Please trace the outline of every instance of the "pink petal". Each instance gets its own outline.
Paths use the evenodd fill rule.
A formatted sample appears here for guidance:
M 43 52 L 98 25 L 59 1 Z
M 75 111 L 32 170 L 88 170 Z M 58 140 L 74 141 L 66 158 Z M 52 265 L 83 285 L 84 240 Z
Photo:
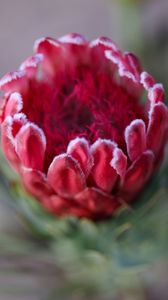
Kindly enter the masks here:
M 14 169 L 17 170 L 19 169 L 20 161 L 20 160 L 15 150 L 14 138 L 12 134 L 12 130 L 13 120 L 11 116 L 8 116 L 2 124 L 1 129 L 1 142 L 3 151 L 6 157 Z
M 144 86 L 145 90 L 149 90 L 149 88 L 152 88 L 154 86 L 155 82 L 152 76 L 146 72 L 145 71 L 141 73 L 140 80 L 141 84 Z
M 64 197 L 71 197 L 83 190 L 85 187 L 85 177 L 77 161 L 69 155 L 65 154 L 61 154 L 63 155 L 56 156 L 52 162 L 49 168 L 48 173 L 48 179 L 51 186 L 58 194 Z
M 55 195 L 51 195 L 48 197 L 44 197 L 42 200 L 42 202 L 45 208 L 49 211 L 53 213 L 54 213 L 59 216 L 66 215 L 68 210 L 69 210 L 72 204 L 70 200 L 69 199 L 65 199 L 59 196 Z
M 42 202 L 45 208 L 49 211 L 57 215 L 58 216 L 65 216 L 72 215 L 80 218 L 82 217 L 87 218 L 91 218 L 91 213 L 86 209 L 81 207 L 74 204 L 74 202 L 69 199 L 66 199 L 59 196 L 53 195 L 52 196 L 44 198 Z
M 165 131 L 168 126 L 168 111 L 166 106 L 162 103 L 157 103 L 157 104 L 153 106 L 152 110 L 149 115 L 149 123 L 147 133 L 147 147 L 152 150 L 156 153 L 158 152 L 163 142 L 163 138 L 165 133 Z
M 4 121 L 5 117 L 5 112 L 4 114 L 6 106 L 6 105 L 8 101 L 9 97 L 9 94 L 8 93 L 4 94 L 6 95 L 0 96 L 0 124 Z
M 101 37 L 99 38 L 98 38 L 90 42 L 90 48 L 99 47 L 97 46 L 102 46 L 106 49 L 107 49 L 111 50 L 115 52 L 119 51 L 115 43 L 110 39 L 106 37 Z
M 34 49 L 35 53 L 42 54 L 44 58 L 42 62 L 44 69 L 46 73 L 47 74 L 52 77 L 55 76 L 55 68 L 59 66 L 63 62 L 61 58 L 63 54 L 60 42 L 52 38 L 48 38 L 42 38 L 36 41 L 34 45 Z
M 154 86 L 149 89 L 148 96 L 149 100 L 154 104 L 154 103 L 163 102 L 164 102 L 165 96 L 164 89 L 162 84 L 155 84 Z
M 125 137 L 127 148 L 127 150 L 129 157 L 131 160 L 132 161 L 136 160 L 145 150 L 146 148 L 146 130 L 144 121 L 140 119 L 135 119 L 137 120 L 132 121 L 130 125 L 128 126 L 127 127 L 125 131 Z
M 91 147 L 91 151 L 93 156 L 94 162 L 94 164 L 91 172 L 94 180 L 97 186 L 103 190 L 107 192 L 111 191 L 115 184 L 117 179 L 117 175 L 116 171 L 110 164 L 111 161 L 113 157 L 113 152 L 116 146 L 117 145 L 108 140 L 99 139 L 99 140 L 94 143 Z
M 87 42 L 85 38 L 81 35 L 76 33 L 72 33 L 61 37 L 58 39 L 60 41 L 58 42 L 70 44 L 81 45 L 85 45 Z
M 25 90 L 27 86 L 25 75 L 25 71 L 21 71 L 21 70 L 19 71 L 11 72 L 5 75 L 0 81 L 0 90 L 2 90 L 6 92 L 14 92 L 16 91 L 21 92 Z
M 86 177 L 88 176 L 92 167 L 93 163 L 93 159 L 90 152 L 89 145 L 86 139 L 82 138 L 76 138 L 70 142 L 67 149 L 67 153 L 69 154 L 79 162 L 80 166 Z
M 98 189 L 94 188 L 86 188 L 86 189 L 76 196 L 75 199 L 79 205 L 80 203 L 81 207 L 83 207 L 90 211 L 93 214 L 93 218 L 102 218 L 106 216 L 106 217 L 111 215 L 114 210 L 118 207 L 119 203 L 117 199 L 105 193 Z
M 21 95 L 19 93 L 15 92 L 16 93 L 12 93 L 10 96 L 5 108 L 4 114 L 4 118 L 9 115 L 13 116 L 21 111 L 23 107 L 23 103 Z
M 20 70 L 25 71 L 28 76 L 29 77 L 33 77 L 37 72 L 38 67 L 40 63 L 41 63 L 43 59 L 43 55 L 40 53 L 37 54 L 33 56 L 28 57 L 21 65 L 20 68 Z
M 49 197 L 53 192 L 49 185 L 45 176 L 43 173 L 37 170 L 30 169 L 26 168 L 22 168 L 21 171 L 22 179 L 25 186 L 27 190 L 35 196 L 40 198 L 45 197 Z
M 117 173 L 121 178 L 122 179 L 124 178 L 127 166 L 127 157 L 123 152 L 122 150 L 116 147 L 114 150 L 113 154 L 113 158 L 110 163 L 111 166 L 115 169 Z
M 27 124 L 23 126 L 16 136 L 16 151 L 22 163 L 25 167 L 40 170 L 44 169 L 43 168 L 44 158 L 46 146 L 46 140 L 43 132 L 39 127 L 32 123 L 27 123 Z
M 137 192 L 142 188 L 149 178 L 153 170 L 154 162 L 154 157 L 153 152 L 148 150 L 142 154 L 142 156 L 132 163 L 132 164 L 129 168 L 126 173 L 125 178 L 123 185 L 123 191 L 128 193 L 133 194 Z
M 127 67 L 134 75 L 139 82 L 140 78 L 140 74 L 142 69 L 138 58 L 132 53 L 127 52 L 125 53 L 124 54 L 124 62 L 126 63 Z

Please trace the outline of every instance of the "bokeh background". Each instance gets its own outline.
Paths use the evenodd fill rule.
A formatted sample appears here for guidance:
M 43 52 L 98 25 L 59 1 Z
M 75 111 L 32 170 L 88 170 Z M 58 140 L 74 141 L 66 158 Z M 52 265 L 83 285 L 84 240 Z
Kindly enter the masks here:
M 107 36 L 113 39 L 122 49 L 134 52 L 140 57 L 144 67 L 146 69 L 154 75 L 158 82 L 163 82 L 166 90 L 168 90 L 168 0 L 78 0 L 0 0 L 0 76 L 4 75 L 6 72 L 17 69 L 21 62 L 33 52 L 32 47 L 35 40 L 40 37 L 45 36 L 59 37 L 70 32 L 78 32 L 85 35 L 89 39 L 93 39 L 100 36 Z M 46 291 L 45 286 L 49 286 L 50 278 L 53 272 L 46 272 L 45 267 L 41 269 L 38 265 L 34 276 L 27 271 L 25 276 L 18 276 L 14 279 L 5 273 L 0 274 L 0 300 L 21 300 L 46 299 L 45 296 Z M 24 231 L 17 217 L 8 204 L 8 191 L 4 189 L 0 195 L 0 235 L 7 233 L 15 235 L 24 235 Z M 158 286 L 151 289 L 146 298 L 141 298 L 141 295 L 134 294 L 121 299 L 132 300 L 147 299 L 151 300 L 168 299 L 167 284 L 167 268 L 161 265 L 159 273 Z M 16 291 L 10 295 L 9 290 L 19 285 L 26 284 L 25 293 L 19 296 Z M 9 263 L 4 257 L 0 257 L 0 267 Z M 33 262 L 29 262 L 28 265 L 22 267 L 28 269 Z M 7 285 L 7 289 L 3 287 Z

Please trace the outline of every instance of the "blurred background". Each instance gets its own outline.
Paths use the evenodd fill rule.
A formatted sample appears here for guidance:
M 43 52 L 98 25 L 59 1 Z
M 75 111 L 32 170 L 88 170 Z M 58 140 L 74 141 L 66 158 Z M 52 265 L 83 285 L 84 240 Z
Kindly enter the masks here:
M 107 36 L 111 38 L 124 50 L 135 52 L 140 58 L 144 68 L 153 74 L 158 82 L 163 82 L 166 90 L 168 89 L 168 0 L 62 0 L 0 0 L 0 76 L 12 70 L 17 69 L 20 64 L 27 56 L 31 55 L 34 41 L 38 38 L 44 36 L 60 37 L 62 35 L 72 32 L 78 32 L 84 35 L 89 39 L 94 39 L 100 36 Z M 28 272 L 24 276 L 18 277 L 14 280 L 5 274 L 0 274 L 0 290 L 3 291 L 3 296 L 0 295 L 0 300 L 21 300 L 45 299 L 45 294 L 43 286 L 48 285 L 52 274 L 45 273 L 45 268 L 40 269 L 38 265 L 34 276 Z M 0 237 L 5 233 L 24 235 L 22 226 L 19 223 L 16 215 L 7 204 L 8 192 L 4 190 L 0 195 Z M 166 274 L 167 271 L 165 266 L 159 269 L 160 275 L 157 286 L 149 290 L 144 298 L 136 294 L 125 297 L 121 296 L 119 299 L 134 300 L 149 299 L 151 300 L 168 299 Z M 9 294 L 9 290 L 26 281 L 26 292 L 20 296 L 16 293 Z M 3 257 L 0 257 L 0 267 L 7 264 Z M 8 288 L 3 288 L 7 282 Z M 23 267 L 28 268 L 24 264 Z M 80 298 L 73 298 L 77 300 Z

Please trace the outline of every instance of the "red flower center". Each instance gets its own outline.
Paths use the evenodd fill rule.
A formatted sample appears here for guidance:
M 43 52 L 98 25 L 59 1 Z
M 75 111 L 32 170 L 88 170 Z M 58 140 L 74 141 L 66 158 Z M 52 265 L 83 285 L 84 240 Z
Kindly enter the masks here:
M 29 95 L 27 97 L 28 101 L 25 102 L 23 112 L 27 115 L 29 119 L 43 129 L 47 139 L 46 159 L 45 166 L 46 171 L 55 156 L 66 151 L 68 143 L 77 136 L 86 137 L 91 143 L 95 142 L 98 138 L 110 139 L 114 141 L 125 151 L 124 131 L 126 127 L 132 120 L 140 118 L 144 119 L 144 109 L 135 97 L 130 94 L 121 86 L 116 83 L 112 74 L 108 71 L 99 70 L 94 72 L 83 64 L 73 77 L 71 72 L 67 72 L 58 71 L 55 77 L 54 84 L 30 81 Z

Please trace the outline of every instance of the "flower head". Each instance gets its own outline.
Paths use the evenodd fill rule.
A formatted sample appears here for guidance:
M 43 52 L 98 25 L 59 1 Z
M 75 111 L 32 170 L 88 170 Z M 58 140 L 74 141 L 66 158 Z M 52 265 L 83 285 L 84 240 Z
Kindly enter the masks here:
M 108 38 L 100 38 L 90 42 L 77 34 L 70 34 L 57 40 L 50 38 L 43 38 L 35 42 L 35 54 L 22 63 L 18 71 L 7 74 L 0 80 L 0 87 L 2 91 L 0 115 L 2 138 L 2 147 L 6 157 L 10 163 L 20 175 L 27 190 L 33 195 L 50 211 L 60 216 L 67 215 L 72 215 L 94 219 L 100 219 L 111 216 L 115 210 L 124 203 L 130 203 L 142 189 L 159 164 L 162 158 L 167 135 L 168 121 L 168 111 L 164 103 L 164 92 L 162 84 L 157 84 L 149 74 L 143 71 L 137 58 L 132 53 L 122 53 L 114 43 Z M 146 91 L 146 100 L 144 104 L 142 95 Z

